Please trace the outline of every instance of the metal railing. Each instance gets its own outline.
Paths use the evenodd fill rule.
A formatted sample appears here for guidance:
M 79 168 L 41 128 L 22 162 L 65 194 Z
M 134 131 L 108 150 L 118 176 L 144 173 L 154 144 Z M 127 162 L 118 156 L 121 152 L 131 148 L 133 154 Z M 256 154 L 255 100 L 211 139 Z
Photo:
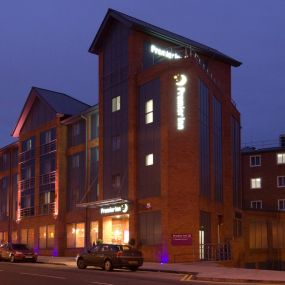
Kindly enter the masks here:
M 46 154 L 51 153 L 56 151 L 56 140 L 54 140 L 46 144 L 40 145 L 40 154 L 41 156 Z
M 45 215 L 54 214 L 55 210 L 55 202 L 51 203 L 45 204 L 43 204 L 39 206 L 39 215 Z
M 199 256 L 200 260 L 213 261 L 222 261 L 231 260 L 231 247 L 229 243 L 224 243 L 226 244 L 200 244 L 199 247 Z
M 56 171 L 54 171 L 49 173 L 41 175 L 40 176 L 40 186 L 46 185 L 49 184 L 54 184 L 55 182 L 55 177 Z
M 35 178 L 33 177 L 34 178 L 26 179 L 19 181 L 20 186 L 20 190 L 23 191 L 30 189 L 34 189 L 35 185 Z
M 21 218 L 30 216 L 34 216 L 34 207 L 30 207 L 28 208 L 24 208 L 20 209 L 20 214 Z
M 30 149 L 32 150 L 25 151 L 19 154 L 19 163 L 23 163 L 27 161 L 35 158 L 35 149 Z

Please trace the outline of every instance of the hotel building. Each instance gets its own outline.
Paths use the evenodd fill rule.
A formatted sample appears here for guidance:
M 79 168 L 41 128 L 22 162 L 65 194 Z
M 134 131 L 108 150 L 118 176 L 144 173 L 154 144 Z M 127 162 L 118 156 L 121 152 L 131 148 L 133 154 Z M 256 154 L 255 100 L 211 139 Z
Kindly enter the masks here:
M 241 235 L 242 214 L 241 210 L 240 153 L 240 115 L 231 97 L 231 68 L 240 66 L 240 62 L 212 48 L 110 9 L 107 13 L 88 51 L 99 56 L 99 104 L 92 107 L 63 94 L 33 87 L 12 135 L 18 138 L 17 146 L 19 155 L 18 168 L 9 167 L 10 171 L 18 172 L 18 195 L 13 195 L 18 199 L 16 220 L 13 224 L 13 231 L 17 231 L 17 240 L 27 243 L 37 249 L 40 254 L 75 255 L 83 246 L 88 246 L 100 239 L 109 243 L 127 243 L 132 237 L 143 252 L 145 260 L 165 262 L 181 262 L 221 258 L 217 253 L 220 248 L 227 248 L 227 257 L 231 254 L 229 247 L 232 241 Z M 0 234 L 9 231 L 0 222 Z M 3 169 L 0 177 L 6 175 Z

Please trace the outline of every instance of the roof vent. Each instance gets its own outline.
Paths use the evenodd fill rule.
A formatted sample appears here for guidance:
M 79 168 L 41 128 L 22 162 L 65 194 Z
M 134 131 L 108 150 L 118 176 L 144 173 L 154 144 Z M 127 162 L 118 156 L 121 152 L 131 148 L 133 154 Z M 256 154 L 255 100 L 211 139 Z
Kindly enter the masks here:
M 283 134 L 279 136 L 279 141 L 280 147 L 285 147 L 285 134 Z

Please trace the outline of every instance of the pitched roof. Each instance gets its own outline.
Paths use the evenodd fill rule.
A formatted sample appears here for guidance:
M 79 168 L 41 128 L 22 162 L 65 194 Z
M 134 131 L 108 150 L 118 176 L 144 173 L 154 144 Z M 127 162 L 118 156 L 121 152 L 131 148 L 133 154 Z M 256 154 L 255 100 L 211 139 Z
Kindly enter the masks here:
M 70 115 L 74 115 L 90 107 L 90 105 L 84 103 L 70 96 L 63 93 L 56 92 L 36 87 L 32 87 L 37 91 L 39 97 L 43 99 L 57 114 Z
M 217 58 L 220 60 L 230 64 L 233 66 L 238 67 L 242 63 L 222 53 L 217 50 L 205 45 L 195 41 L 174 33 L 161 28 L 143 21 L 130 16 L 120 12 L 112 9 L 108 9 L 107 13 L 88 51 L 95 54 L 99 54 L 101 45 L 107 28 L 110 26 L 112 19 L 114 19 L 129 27 L 143 32 L 150 35 L 172 43 L 182 46 L 189 47 L 198 53 Z
M 13 137 L 18 137 L 21 130 L 28 116 L 31 109 L 36 98 L 48 105 L 55 114 L 63 116 L 71 116 L 81 112 L 86 109 L 91 107 L 89 105 L 84 103 L 76 99 L 65 94 L 49 90 L 36 87 L 32 87 L 28 97 L 25 103 L 12 134 Z

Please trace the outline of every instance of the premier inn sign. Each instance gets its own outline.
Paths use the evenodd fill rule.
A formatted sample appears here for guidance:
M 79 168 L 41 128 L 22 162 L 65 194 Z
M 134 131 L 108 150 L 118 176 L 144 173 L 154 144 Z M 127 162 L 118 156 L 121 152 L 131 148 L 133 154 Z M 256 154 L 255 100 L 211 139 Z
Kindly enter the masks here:
M 122 204 L 110 206 L 100 208 L 100 213 L 101 215 L 106 214 L 118 214 L 122 213 L 123 214 L 127 213 L 129 208 L 127 203 L 123 203 L 125 204 Z

